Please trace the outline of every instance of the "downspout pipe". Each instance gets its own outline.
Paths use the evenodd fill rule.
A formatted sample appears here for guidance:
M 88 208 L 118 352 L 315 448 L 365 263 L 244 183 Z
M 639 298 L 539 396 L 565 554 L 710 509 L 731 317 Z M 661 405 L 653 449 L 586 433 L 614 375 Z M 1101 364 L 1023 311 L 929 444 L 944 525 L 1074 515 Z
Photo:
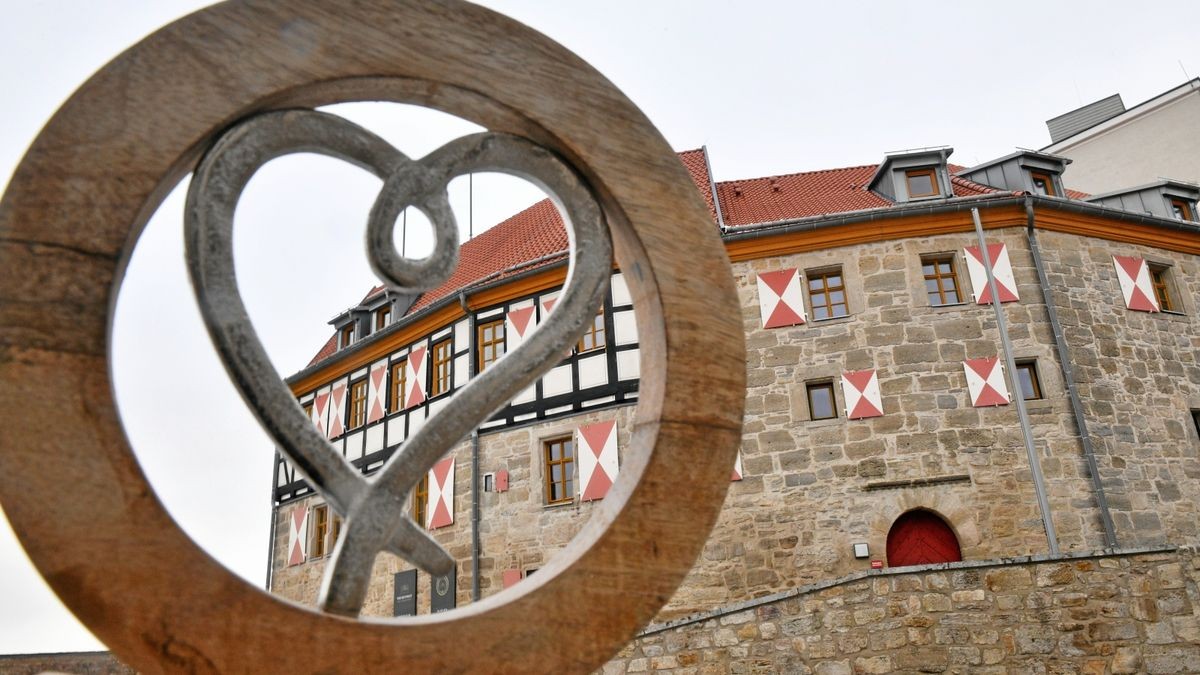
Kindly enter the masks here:
M 1023 391 L 1018 380 L 1006 320 L 993 274 L 993 263 L 990 259 L 978 208 L 973 208 L 971 212 L 987 282 L 986 288 L 991 289 L 991 303 L 994 310 L 1006 368 L 1012 385 L 1010 390 L 1012 399 L 1016 405 L 1020 425 L 1027 454 L 1036 496 L 1048 543 L 1050 555 L 1056 557 L 1060 555 L 1056 531 L 1046 492 L 1044 479 L 1024 400 Z
M 1027 241 L 1039 282 L 1052 331 L 1059 363 L 1090 475 L 1104 533 L 1105 549 L 1115 549 L 1119 545 L 1098 467 L 1085 415 L 1073 376 L 1072 359 L 1058 317 L 1036 236 L 1034 199 L 1027 197 L 1025 201 L 1025 209 L 1027 220 Z
M 272 480 L 272 486 L 269 494 L 271 495 L 270 522 L 266 561 L 266 569 L 265 590 L 269 592 L 271 590 L 273 579 L 273 557 L 279 505 L 274 498 L 275 477 L 275 472 L 279 471 L 279 459 L 278 452 L 276 452 Z
M 471 596 L 472 602 L 477 602 L 481 599 L 480 576 L 481 539 L 480 532 L 481 513 L 480 498 L 481 485 L 480 468 L 480 444 L 478 428 L 471 430 L 471 556 L 472 563 Z M 475 318 L 467 302 L 465 291 L 459 291 L 458 298 L 460 307 L 468 319 L 469 340 L 468 359 L 468 369 L 472 377 L 478 374 L 476 370 L 477 361 L 475 332 L 476 328 Z

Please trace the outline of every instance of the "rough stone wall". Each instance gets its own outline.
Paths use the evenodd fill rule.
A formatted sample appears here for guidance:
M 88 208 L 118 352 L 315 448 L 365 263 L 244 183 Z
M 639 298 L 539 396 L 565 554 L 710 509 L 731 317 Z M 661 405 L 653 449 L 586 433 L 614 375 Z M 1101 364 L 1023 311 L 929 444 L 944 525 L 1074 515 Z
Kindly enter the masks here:
M 502 591 L 502 572 L 511 569 L 526 571 L 541 568 L 576 535 L 590 516 L 596 502 L 546 506 L 543 488 L 542 441 L 570 435 L 580 426 L 613 419 L 617 420 L 618 453 L 622 463 L 629 441 L 633 406 L 610 408 L 480 436 L 480 474 L 508 470 L 511 488 L 504 493 L 482 492 L 480 496 L 481 522 L 480 590 L 483 597 Z M 435 538 L 460 563 L 456 584 L 458 605 L 470 603 L 472 578 L 471 533 L 471 445 L 469 440 L 455 446 L 455 497 L 453 525 L 432 531 Z M 272 592 L 305 604 L 315 604 L 326 560 L 316 559 L 294 567 L 286 566 L 288 538 L 287 506 L 277 512 L 273 557 Z M 378 555 L 363 613 L 374 616 L 393 616 L 393 574 L 413 567 L 391 554 Z M 431 594 L 428 575 L 418 571 L 418 613 L 429 613 Z M 297 503 L 311 504 L 312 498 Z
M 964 562 L 929 571 L 853 575 L 850 581 L 788 596 L 671 628 L 651 627 L 601 670 L 607 675 L 653 671 L 683 674 L 780 673 L 839 675 L 903 672 L 996 674 L 1047 673 L 1106 675 L 1110 673 L 1195 673 L 1200 660 L 1200 559 L 1194 550 L 977 566 Z
M 1196 542 L 1200 535 L 1200 446 L 1190 411 L 1200 409 L 1200 337 L 1196 301 L 1200 294 L 1200 262 L 1196 257 L 1147 247 L 1050 232 L 1038 232 L 1039 242 L 1063 330 L 1070 346 L 1075 375 L 1121 546 Z M 1182 303 L 1181 314 L 1130 312 L 1124 304 L 1112 259 L 1112 255 L 1139 256 L 1150 262 L 1168 266 L 1176 297 Z

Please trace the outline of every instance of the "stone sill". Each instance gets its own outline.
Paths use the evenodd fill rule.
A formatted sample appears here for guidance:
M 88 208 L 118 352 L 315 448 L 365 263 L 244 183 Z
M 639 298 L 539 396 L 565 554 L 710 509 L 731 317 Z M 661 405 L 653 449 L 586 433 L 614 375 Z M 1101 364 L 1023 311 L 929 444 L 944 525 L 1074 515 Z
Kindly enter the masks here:
M 863 486 L 863 491 L 905 488 L 918 488 L 942 484 L 962 482 L 970 483 L 971 479 L 968 474 L 958 474 L 915 479 L 883 481 L 870 482 Z
M 771 594 L 663 623 L 649 625 L 635 637 L 642 637 L 740 612 L 829 588 L 851 583 L 865 579 L 937 571 L 949 571 L 1021 565 L 1027 564 L 1111 557 L 1122 557 L 1150 553 L 1167 553 L 1179 551 L 1182 547 L 1171 545 L 1103 549 L 1083 552 L 1063 553 L 1058 555 L 1044 554 L 910 566 L 858 571 L 841 577 L 798 587 L 794 589 Z

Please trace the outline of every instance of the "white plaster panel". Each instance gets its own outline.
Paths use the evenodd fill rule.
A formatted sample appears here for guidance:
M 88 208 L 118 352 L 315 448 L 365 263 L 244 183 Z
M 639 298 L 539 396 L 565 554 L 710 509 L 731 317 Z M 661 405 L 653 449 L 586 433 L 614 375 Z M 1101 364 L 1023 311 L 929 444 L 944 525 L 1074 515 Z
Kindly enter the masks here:
M 350 379 L 352 380 L 356 380 L 367 376 L 368 368 L 364 368 L 351 372 Z
M 369 454 L 381 450 L 384 443 L 384 425 L 377 424 L 367 429 L 364 450 L 364 454 Z
M 313 392 L 301 397 L 298 399 L 301 404 L 304 404 L 313 401 L 315 398 L 315 392 Z
M 457 389 L 465 385 L 469 378 L 469 354 L 464 354 L 455 358 L 453 372 L 454 370 L 454 382 L 453 386 Z
M 457 322 L 454 326 L 454 345 L 455 349 L 460 350 L 466 349 L 469 344 L 469 325 L 467 320 Z
M 391 444 L 395 444 L 405 439 L 405 421 L 408 416 L 403 414 L 388 420 L 387 425 L 387 437 Z
M 534 413 L 530 413 L 519 415 L 514 416 L 513 420 L 516 422 L 526 421 L 537 417 L 537 413 L 535 411 Z
M 429 404 L 428 409 L 428 416 L 431 417 L 446 406 L 450 400 L 450 396 L 446 395 Z
M 513 404 L 518 404 L 531 402 L 536 399 L 536 384 L 534 384 L 521 391 L 512 401 Z
M 444 338 L 450 335 L 453 327 L 447 327 L 433 334 L 430 338 L 433 342 Z
M 640 374 L 640 350 L 636 350 L 621 351 L 616 353 L 616 359 L 618 380 L 626 380 L 637 379 Z
M 638 339 L 635 320 L 635 316 L 632 310 L 618 311 L 613 313 L 614 337 L 614 343 L 618 345 L 632 344 L 637 343 Z
M 581 389 L 604 385 L 608 383 L 606 356 L 602 353 L 597 355 L 581 359 L 577 363 L 579 375 L 579 383 Z
M 415 434 L 423 425 L 425 421 L 425 407 L 420 407 L 409 413 L 409 435 Z
M 631 305 L 632 301 L 630 293 L 622 273 L 617 273 L 612 275 L 611 281 L 612 293 L 612 302 L 614 306 Z
M 545 410 L 545 415 L 553 415 L 572 411 L 573 407 L 569 405 L 565 406 L 561 406 Z
M 615 402 L 615 396 L 607 396 L 609 397 L 604 397 L 587 401 L 581 404 L 581 406 L 586 408 L 604 404 L 606 403 Z
M 362 431 L 357 431 L 346 436 L 346 457 L 351 460 L 358 459 L 363 456 L 363 439 L 364 435 Z
M 543 386 L 543 395 L 547 397 L 569 393 L 572 388 L 572 384 L 571 369 L 570 364 L 553 368 L 542 380 Z
M 500 315 L 504 313 L 504 307 L 499 307 L 489 310 L 483 311 L 477 314 L 477 319 L 482 319 L 489 318 Z

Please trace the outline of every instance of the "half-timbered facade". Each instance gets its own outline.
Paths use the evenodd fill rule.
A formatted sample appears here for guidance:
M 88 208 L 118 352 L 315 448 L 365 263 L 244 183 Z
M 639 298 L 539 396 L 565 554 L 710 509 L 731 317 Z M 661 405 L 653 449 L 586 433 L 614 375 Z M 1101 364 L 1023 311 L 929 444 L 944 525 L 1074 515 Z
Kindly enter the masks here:
M 1022 152 L 969 169 L 949 164 L 950 148 L 890 154 L 878 165 L 714 183 L 704 150 L 681 153 L 732 259 L 746 327 L 748 381 L 744 435 L 725 510 L 692 574 L 662 614 L 678 616 L 880 566 L 1044 554 L 1051 547 L 1045 521 L 1053 525 L 1055 545 L 1068 553 L 1165 544 L 1200 545 L 1200 359 L 1196 299 L 1200 294 L 1200 225 L 1194 221 L 1196 195 L 1169 181 L 1161 212 L 1129 211 L 1063 187 L 1067 163 L 1049 154 Z M 639 354 L 632 302 L 621 271 L 614 270 L 601 310 L 584 338 L 547 374 L 455 447 L 418 488 L 411 509 L 460 563 L 451 602 L 439 601 L 427 577 L 389 555 L 380 555 L 365 611 L 378 616 L 432 611 L 491 595 L 535 572 L 579 531 L 621 470 L 638 397 Z M 379 288 L 333 321 L 334 334 L 308 367 L 287 381 L 316 426 L 366 475 L 374 471 L 459 388 L 548 320 L 565 275 L 566 236 L 552 206 L 542 201 L 463 245 L 459 270 L 443 287 L 415 298 L 394 297 Z M 272 591 L 311 603 L 338 523 L 285 460 L 276 464 Z M 1023 440 L 1017 396 L 1025 406 L 1033 452 Z M 979 246 L 970 209 L 979 210 L 987 246 Z M 1004 337 L 994 317 L 993 295 L 1008 318 Z M 1007 372 L 1002 345 L 1010 341 L 1016 372 Z

